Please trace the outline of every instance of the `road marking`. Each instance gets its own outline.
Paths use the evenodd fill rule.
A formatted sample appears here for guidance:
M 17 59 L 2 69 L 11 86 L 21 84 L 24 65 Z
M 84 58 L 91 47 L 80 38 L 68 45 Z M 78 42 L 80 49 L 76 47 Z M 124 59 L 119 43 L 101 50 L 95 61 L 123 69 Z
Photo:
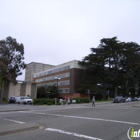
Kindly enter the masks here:
M 12 121 L 13 122 L 22 124 L 26 122 L 24 122 L 18 121 L 9 119 L 5 119 L 5 120 Z
M 74 116 L 61 115 L 57 114 L 47 114 L 45 115 L 49 115 L 61 117 L 75 118 L 80 119 L 93 120 L 102 121 L 109 122 L 120 123 L 127 124 L 136 125 L 140 125 L 139 123 L 129 122 L 122 121 L 114 120 L 103 119 L 97 118 L 90 118 L 86 117 Z
M 45 115 L 45 113 L 34 113 L 37 114 Z
M 48 128 L 47 128 L 44 130 L 51 131 L 61 133 L 74 136 L 77 137 L 83 138 L 91 140 L 104 140 L 102 139 L 101 139 L 94 137 L 89 136 L 76 133 L 66 131 L 58 129 Z

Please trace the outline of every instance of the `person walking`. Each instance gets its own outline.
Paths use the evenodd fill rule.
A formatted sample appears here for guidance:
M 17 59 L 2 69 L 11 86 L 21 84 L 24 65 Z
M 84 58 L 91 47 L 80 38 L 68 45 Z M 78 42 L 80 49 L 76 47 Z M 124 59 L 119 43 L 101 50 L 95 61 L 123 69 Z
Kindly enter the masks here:
M 92 107 L 94 105 L 95 107 L 95 97 L 93 95 L 92 102 Z
M 70 97 L 69 96 L 67 101 L 69 106 L 70 104 Z

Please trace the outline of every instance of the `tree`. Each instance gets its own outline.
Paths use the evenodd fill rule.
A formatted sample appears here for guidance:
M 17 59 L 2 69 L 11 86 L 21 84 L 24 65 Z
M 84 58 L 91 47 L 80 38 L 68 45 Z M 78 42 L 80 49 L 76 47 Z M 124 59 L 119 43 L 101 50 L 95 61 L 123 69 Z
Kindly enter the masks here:
M 8 37 L 4 40 L 0 40 L 0 99 L 1 101 L 3 97 L 4 83 L 7 82 L 11 82 L 15 83 L 17 82 L 16 79 L 18 76 L 22 74 L 22 70 L 25 69 L 26 65 L 23 60 L 24 60 L 24 48 L 23 44 L 18 43 L 15 38 L 9 37 Z
M 46 86 L 45 89 L 46 89 L 46 93 L 48 98 L 57 98 L 58 94 L 57 86 Z
M 118 87 L 124 88 L 127 95 L 130 89 L 130 85 L 131 83 L 131 88 L 133 87 L 134 88 L 136 84 L 136 81 L 139 81 L 140 77 L 140 76 L 136 77 L 136 73 L 140 74 L 140 47 L 137 43 L 131 42 L 126 42 L 128 43 L 118 41 L 116 36 L 112 38 L 104 38 L 100 40 L 100 42 L 99 46 L 95 48 L 91 48 L 91 54 L 88 54 L 90 55 L 84 57 L 82 61 L 79 62 L 79 64 L 85 67 L 86 67 L 84 79 L 84 82 L 80 88 L 81 89 L 88 88 L 92 90 L 98 89 L 97 86 L 99 83 L 103 86 L 101 90 L 105 93 L 107 92 L 105 91 L 110 91 L 114 88 L 114 96 L 118 95 Z M 131 81 L 133 80 L 134 82 Z
M 57 87 L 55 86 L 40 86 L 42 87 L 38 87 L 37 90 L 37 98 L 56 98 L 58 94 Z

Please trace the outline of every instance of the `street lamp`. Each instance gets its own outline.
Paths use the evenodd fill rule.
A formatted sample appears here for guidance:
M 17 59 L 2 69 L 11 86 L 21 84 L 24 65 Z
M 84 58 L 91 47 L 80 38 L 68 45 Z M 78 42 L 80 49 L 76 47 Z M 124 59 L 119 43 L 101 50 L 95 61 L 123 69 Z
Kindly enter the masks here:
M 57 93 L 58 91 L 58 80 L 60 80 L 60 78 L 59 77 L 55 77 L 55 78 L 57 81 Z M 56 104 L 56 97 L 55 99 L 55 106 Z
M 58 80 L 60 80 L 60 78 L 59 77 L 55 77 L 55 78 L 57 81 L 57 91 L 58 89 Z

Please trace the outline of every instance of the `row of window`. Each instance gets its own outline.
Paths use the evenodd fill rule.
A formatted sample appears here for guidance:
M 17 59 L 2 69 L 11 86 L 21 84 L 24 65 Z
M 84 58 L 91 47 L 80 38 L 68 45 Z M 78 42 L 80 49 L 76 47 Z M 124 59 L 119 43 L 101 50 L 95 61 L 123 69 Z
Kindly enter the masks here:
M 63 79 L 62 78 L 70 77 L 70 73 L 68 72 L 69 73 L 65 73 L 61 74 L 48 77 L 39 79 L 36 79 L 35 82 L 37 83 L 45 81 L 55 80 L 55 76 L 56 77 Z
M 45 76 L 43 75 L 45 75 L 54 73 L 66 70 L 70 69 L 70 66 L 67 66 L 63 67 L 52 70 L 46 72 L 42 72 L 38 74 L 37 73 L 35 77 Z
M 69 88 L 61 88 L 63 89 L 58 89 L 59 93 L 69 93 Z
M 68 80 L 64 81 L 60 81 L 58 82 L 58 86 L 63 86 L 71 84 L 70 83 L 70 81 Z M 57 86 L 57 82 L 50 82 L 52 83 L 47 83 L 44 85 L 39 85 L 42 86 Z M 39 86 L 38 85 L 38 87 L 39 87 Z

